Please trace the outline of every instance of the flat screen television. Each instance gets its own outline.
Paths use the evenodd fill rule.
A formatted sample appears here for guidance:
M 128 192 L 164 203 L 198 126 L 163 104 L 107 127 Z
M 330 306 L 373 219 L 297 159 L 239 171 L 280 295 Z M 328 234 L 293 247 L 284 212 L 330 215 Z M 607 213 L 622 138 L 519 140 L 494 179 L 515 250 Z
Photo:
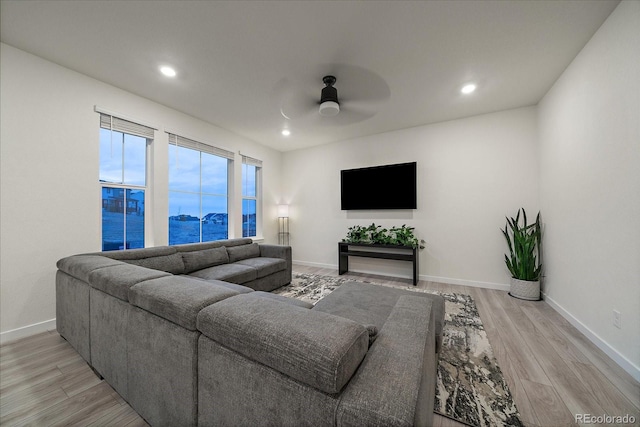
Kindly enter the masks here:
M 417 209 L 417 162 L 406 163 L 345 170 L 341 170 L 341 210 L 372 210 Z

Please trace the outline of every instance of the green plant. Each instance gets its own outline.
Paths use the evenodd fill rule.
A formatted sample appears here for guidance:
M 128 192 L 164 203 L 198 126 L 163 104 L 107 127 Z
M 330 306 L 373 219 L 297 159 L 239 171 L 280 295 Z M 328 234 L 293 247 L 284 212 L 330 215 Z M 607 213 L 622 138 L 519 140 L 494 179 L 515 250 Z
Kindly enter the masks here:
M 392 243 L 391 244 L 403 246 L 408 246 L 413 248 L 417 248 L 424 249 L 425 240 L 419 240 L 414 234 L 414 227 L 407 227 L 406 225 L 402 225 L 400 228 L 396 227 L 392 227 L 390 231 L 391 239 Z
M 528 281 L 535 281 L 539 280 L 542 267 L 540 255 L 541 247 L 541 238 L 540 213 L 538 212 L 535 223 L 527 224 L 527 216 L 523 207 L 518 212 L 515 218 L 506 218 L 507 222 L 504 230 L 501 230 L 507 241 L 510 254 L 505 254 L 505 262 L 513 278 Z M 522 212 L 522 225 L 520 220 Z
M 414 234 L 414 228 L 403 225 L 400 227 L 393 227 L 390 229 L 383 228 L 373 223 L 367 227 L 357 225 L 349 228 L 346 236 L 342 241 L 349 243 L 364 243 L 405 246 L 408 247 L 424 249 L 424 240 L 417 239 Z

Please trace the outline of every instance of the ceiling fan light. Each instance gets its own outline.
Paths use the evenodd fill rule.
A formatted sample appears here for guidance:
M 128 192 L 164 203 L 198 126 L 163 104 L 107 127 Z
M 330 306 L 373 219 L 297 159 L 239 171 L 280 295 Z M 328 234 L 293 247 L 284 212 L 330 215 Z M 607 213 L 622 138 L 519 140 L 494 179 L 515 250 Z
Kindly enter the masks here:
M 464 94 L 469 94 L 473 93 L 476 89 L 476 85 L 472 83 L 468 83 L 470 84 L 467 84 L 461 88 L 461 92 Z
M 321 93 L 321 97 L 319 111 L 320 115 L 327 117 L 331 117 L 335 116 L 339 113 L 340 109 L 338 101 L 337 89 L 333 86 L 337 80 L 334 76 L 328 75 L 323 78 L 323 82 L 326 86 L 322 89 Z
M 340 107 L 338 103 L 333 101 L 325 101 L 320 104 L 319 111 L 320 115 L 324 116 L 325 117 L 331 117 L 335 116 L 339 113 L 340 109 Z
M 172 67 L 167 66 L 164 66 L 160 67 L 160 72 L 164 75 L 168 77 L 175 77 L 177 73 L 176 72 Z

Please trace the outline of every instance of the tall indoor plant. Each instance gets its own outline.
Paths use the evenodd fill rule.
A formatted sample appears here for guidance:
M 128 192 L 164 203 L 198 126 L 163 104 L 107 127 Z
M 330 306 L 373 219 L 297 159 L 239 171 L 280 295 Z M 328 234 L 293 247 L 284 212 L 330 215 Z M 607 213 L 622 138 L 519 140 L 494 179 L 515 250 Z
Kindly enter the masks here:
M 510 295 L 517 298 L 529 300 L 540 300 L 540 280 L 542 268 L 541 257 L 541 228 L 539 211 L 534 223 L 528 225 L 525 211 L 523 207 L 517 213 L 516 217 L 507 218 L 505 229 L 501 230 L 506 238 L 509 250 L 509 255 L 505 254 L 505 262 L 512 276 L 510 290 Z

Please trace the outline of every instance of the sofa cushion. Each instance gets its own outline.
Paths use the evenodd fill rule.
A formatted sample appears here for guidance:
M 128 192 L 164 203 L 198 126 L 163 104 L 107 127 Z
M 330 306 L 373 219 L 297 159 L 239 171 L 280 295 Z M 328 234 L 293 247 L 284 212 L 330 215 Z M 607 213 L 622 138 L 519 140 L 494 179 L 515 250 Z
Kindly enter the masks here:
M 95 270 L 89 274 L 88 282 L 92 287 L 110 295 L 128 302 L 128 294 L 129 288 L 141 282 L 161 277 L 171 276 L 169 273 L 128 264 L 129 263 L 120 263 L 116 265 Z
M 179 252 L 186 252 L 197 251 L 215 248 L 224 247 L 230 247 L 249 244 L 253 242 L 251 238 L 237 238 L 233 239 L 229 239 L 213 241 L 194 243 L 185 244 L 170 246 Z
M 257 271 L 257 278 L 261 278 L 286 269 L 287 267 L 286 261 L 284 259 L 276 258 L 257 257 L 255 258 L 251 258 L 240 260 L 235 263 L 249 266 L 255 268 Z
M 184 262 L 180 253 L 176 253 L 172 254 L 137 259 L 123 260 L 128 263 L 148 268 L 167 272 L 173 274 L 183 274 L 185 270 Z
M 129 289 L 129 299 L 130 303 L 190 330 L 196 330 L 196 318 L 199 311 L 206 306 L 238 294 L 237 292 L 215 284 L 189 278 L 185 276 L 170 276 L 139 283 Z
M 122 262 L 112 259 L 97 255 L 76 255 L 60 259 L 57 263 L 57 268 L 71 276 L 88 283 L 89 274 L 96 269 L 104 268 L 109 266 L 122 265 Z
M 116 250 L 96 253 L 106 257 L 123 261 L 134 260 L 169 255 L 177 253 L 177 250 L 171 246 L 157 246 L 153 247 L 122 250 Z
M 366 325 L 364 325 L 369 335 L 369 346 L 371 346 L 377 337 L 378 333 L 378 329 L 377 326 L 370 324 Z
M 191 275 L 186 275 L 184 276 L 196 280 L 200 280 L 208 283 L 212 283 L 216 285 L 224 287 L 231 290 L 235 291 L 240 294 L 244 293 L 255 292 L 252 288 L 241 285 L 228 282 L 219 280 L 209 280 L 201 278 Z
M 296 380 L 316 388 L 326 393 L 338 393 L 352 376 L 367 353 L 369 341 L 369 334 L 363 326 L 348 319 L 295 306 L 259 296 L 255 292 L 236 296 L 206 307 L 198 314 L 197 327 L 203 334 L 222 345 L 248 358 L 270 367 Z
M 434 395 L 437 379 L 437 360 L 433 323 L 432 301 L 403 294 L 398 299 L 365 358 L 341 395 L 338 409 L 336 413 L 336 425 L 347 426 L 392 426 L 434 425 L 432 418 Z
M 229 263 L 229 257 L 227 251 L 223 246 L 218 248 L 215 248 L 197 251 L 183 252 L 181 254 L 184 264 L 184 272 L 187 274 L 197 270 L 218 265 Z
M 229 255 L 229 262 L 232 263 L 245 259 L 259 257 L 260 255 L 260 249 L 258 243 L 252 243 L 250 244 L 231 247 L 225 247 Z
M 316 303 L 313 309 L 351 319 L 364 325 L 374 324 L 380 330 L 400 297 L 404 295 L 420 297 L 433 301 L 433 307 L 435 323 L 436 351 L 440 351 L 442 340 L 442 332 L 444 321 L 444 311 L 445 307 L 444 300 L 441 296 L 434 294 L 359 282 L 346 282 L 330 294 Z
M 274 294 L 270 292 L 256 291 L 254 295 L 261 297 L 270 299 L 284 303 L 289 304 L 300 307 L 309 309 L 313 307 L 313 304 L 308 302 L 293 298 L 287 297 L 282 295 Z
M 257 279 L 257 269 L 248 266 L 235 263 L 233 264 L 224 264 L 207 268 L 190 273 L 190 276 L 192 276 L 208 280 L 220 280 L 238 284 L 242 284 Z

